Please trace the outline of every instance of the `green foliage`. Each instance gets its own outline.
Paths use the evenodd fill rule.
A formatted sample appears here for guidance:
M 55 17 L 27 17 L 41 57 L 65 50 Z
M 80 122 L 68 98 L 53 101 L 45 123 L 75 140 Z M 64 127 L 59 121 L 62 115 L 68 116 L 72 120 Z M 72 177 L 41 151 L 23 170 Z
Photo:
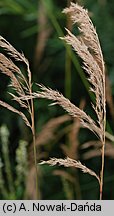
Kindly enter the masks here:
M 16 159 L 16 165 L 12 167 L 12 166 L 9 153 L 9 131 L 6 125 L 2 125 L 0 129 L 1 144 L 2 150 L 1 148 L 0 167 L 0 198 L 3 199 L 20 199 L 23 197 L 24 193 L 24 189 L 27 173 L 28 168 L 27 163 L 27 144 L 25 141 L 21 140 L 20 139 L 19 145 L 16 151 L 16 156 L 15 161 Z M 14 172 L 15 170 L 15 174 L 14 176 Z
M 59 90 L 66 96 L 70 98 L 76 105 L 80 103 L 81 98 L 85 98 L 86 102 L 86 110 L 93 115 L 88 98 L 91 97 L 93 101 L 94 99 L 93 95 L 90 95 L 88 82 L 85 80 L 85 76 L 81 67 L 81 62 L 79 58 L 75 56 L 73 51 L 59 40 L 59 36 L 64 36 L 64 28 L 67 24 L 67 21 L 65 17 L 61 12 L 67 5 L 67 1 L 49 0 L 0 0 L 0 23 L 1 35 L 3 36 L 17 48 L 15 49 L 23 51 L 30 63 L 33 74 L 33 80 Z M 28 173 L 27 148 L 26 142 L 23 143 L 21 140 L 27 140 L 27 144 L 31 142 L 31 135 L 24 125 L 20 118 L 10 113 L 3 109 L 0 109 L 0 123 L 3 128 L 3 123 L 8 125 L 9 130 L 5 129 L 5 133 L 1 137 L 0 168 L 0 199 L 25 199 L 25 193 L 26 177 Z M 103 51 L 107 72 L 111 82 L 113 96 L 114 94 L 114 27 L 114 15 L 113 11 L 114 5 L 114 0 L 105 1 L 89 0 L 82 0 L 81 2 L 90 12 L 91 17 L 97 29 Z M 59 176 L 57 177 L 53 176 L 54 168 L 46 166 L 41 168 L 42 178 L 41 187 L 42 199 L 67 199 L 72 193 L 72 198 L 76 199 L 78 197 L 75 189 L 69 196 L 69 188 L 72 188 L 73 184 L 64 178 Z M 36 130 L 38 134 L 41 131 L 46 122 L 52 118 L 63 114 L 64 113 L 60 108 L 56 107 L 51 108 L 47 106 L 47 101 L 40 101 L 35 102 L 35 112 Z M 46 41 L 42 57 L 36 69 L 34 66 L 36 46 L 38 42 L 38 35 L 42 29 L 38 24 L 39 14 L 38 10 L 42 1 L 46 12 L 46 17 L 47 23 L 45 27 L 45 32 L 50 28 L 51 32 Z M 94 190 L 94 198 L 97 199 L 96 182 L 90 177 L 83 178 L 83 174 L 73 172 L 74 177 L 78 176 L 82 199 L 92 199 L 91 194 Z M 69 146 L 70 142 L 67 136 L 64 134 L 58 141 L 57 138 L 54 142 L 46 143 L 47 145 L 41 147 L 41 152 L 48 152 L 49 157 L 60 155 L 64 157 L 65 155 L 62 151 L 61 147 L 63 143 Z M 106 190 L 104 193 L 104 199 L 114 199 L 114 194 L 107 195 L 113 186 L 114 182 L 113 170 L 112 168 L 114 163 L 113 159 L 107 158 L 106 161 L 106 169 L 105 184 Z M 0 98 L 3 98 L 6 102 L 9 101 L 9 97 L 6 92 L 6 89 L 9 82 L 5 77 L 1 75 L 0 84 Z M 89 166 L 90 162 L 95 170 L 98 168 L 99 158 L 95 158 L 84 161 L 82 155 L 83 151 L 79 150 L 79 155 L 83 162 Z M 78 137 L 80 144 L 87 141 L 89 139 L 95 139 L 92 135 L 87 132 L 85 132 L 81 129 Z M 114 128 L 114 123 L 108 108 L 107 116 L 108 118 L 107 131 L 112 132 Z M 63 125 L 58 131 L 64 131 L 65 126 Z M 72 171 L 68 170 L 68 173 L 72 175 Z

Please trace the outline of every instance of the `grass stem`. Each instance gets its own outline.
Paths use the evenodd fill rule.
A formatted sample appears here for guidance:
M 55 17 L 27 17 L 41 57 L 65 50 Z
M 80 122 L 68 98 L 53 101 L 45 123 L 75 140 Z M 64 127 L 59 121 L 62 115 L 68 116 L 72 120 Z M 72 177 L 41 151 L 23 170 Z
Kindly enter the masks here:
M 33 99 L 31 99 L 31 110 L 32 110 L 31 114 L 32 128 L 33 143 L 34 156 L 34 160 L 36 173 L 36 195 L 37 199 L 40 199 L 40 196 L 38 184 L 38 175 L 37 160 L 37 155 L 36 146 L 35 131 L 34 115 L 34 106 Z

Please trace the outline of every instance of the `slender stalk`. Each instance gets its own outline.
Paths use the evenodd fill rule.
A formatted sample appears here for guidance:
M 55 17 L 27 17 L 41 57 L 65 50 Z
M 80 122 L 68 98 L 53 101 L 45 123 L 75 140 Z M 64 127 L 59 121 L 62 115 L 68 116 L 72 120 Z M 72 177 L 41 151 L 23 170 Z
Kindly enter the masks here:
M 36 170 L 36 198 L 39 199 L 39 195 L 38 180 L 38 173 L 37 162 L 37 158 L 36 154 L 37 156 L 36 147 L 35 131 L 34 116 L 34 108 L 33 99 L 31 99 L 31 102 L 32 114 L 31 118 L 32 122 L 32 128 L 33 142 L 34 157 L 35 168 Z
M 71 49 L 69 51 L 69 47 L 64 41 L 64 45 L 67 49 L 67 53 L 68 51 L 69 56 L 71 59 L 73 63 L 75 68 L 76 68 L 76 70 L 78 73 L 87 91 L 91 99 L 93 100 L 93 96 L 89 90 L 88 92 L 89 87 L 89 84 L 84 73 L 84 72 L 79 63 L 79 60 L 78 59 Z M 63 30 L 61 28 L 56 18 L 52 12 L 49 8 L 48 3 L 47 5 L 46 1 L 43 1 L 43 3 L 46 8 L 46 10 L 51 21 L 53 25 L 59 36 L 64 36 Z
M 33 142 L 34 156 L 34 160 L 36 172 L 36 194 L 37 200 L 39 198 L 38 187 L 38 173 L 37 164 L 36 151 L 35 138 L 35 131 L 33 128 L 32 132 L 33 136 Z
M 37 162 L 37 158 L 36 154 L 37 156 L 36 145 L 35 132 L 35 128 L 34 124 L 35 126 L 34 121 L 34 108 L 33 99 L 31 99 L 31 103 L 32 113 L 31 117 L 32 123 L 32 128 L 33 142 L 34 157 L 35 168 L 36 172 L 36 195 L 37 199 L 40 199 L 40 196 L 38 184 L 38 171 Z
M 70 47 L 66 47 L 66 54 L 65 69 L 65 96 L 70 99 L 71 95 L 71 49 Z M 69 29 L 71 32 L 72 28 L 72 23 L 70 18 L 68 14 L 67 16 L 67 22 L 66 26 L 68 30 Z M 69 7 L 71 2 L 71 0 L 67 0 L 67 7 Z M 70 56 L 69 54 L 70 52 Z
M 102 200 L 103 186 L 103 182 L 104 168 L 104 149 L 105 145 L 103 143 L 102 150 L 102 165 L 101 172 L 100 185 L 100 200 Z
M 77 58 L 73 52 L 71 52 L 73 51 L 68 49 L 67 51 L 75 68 L 80 77 L 83 84 L 84 84 L 85 88 L 86 89 L 89 96 L 93 103 L 94 99 L 94 97 L 92 93 L 90 93 L 92 92 L 87 89 L 89 89 L 89 85 L 88 80 L 87 80 L 83 70 L 82 69 Z M 49 6 L 46 1 L 42 1 L 44 5 L 46 8 L 47 13 L 53 25 L 59 36 L 64 36 L 63 30 L 61 28 L 56 18 L 56 15 L 55 17 L 53 12 L 52 14 L 52 12 L 49 8 Z M 113 134 L 113 132 L 109 123 L 107 119 L 106 124 L 107 131 L 110 131 L 111 134 Z M 64 45 L 67 49 L 68 47 L 68 46 L 64 41 Z M 75 0 L 75 2 L 79 2 L 76 0 Z M 104 67 L 103 70 L 104 72 Z M 102 56 L 102 53 L 101 54 Z
M 38 185 L 38 174 L 37 161 L 37 157 L 36 144 L 35 133 L 35 129 L 34 114 L 34 107 L 33 98 L 31 98 L 31 104 L 30 111 L 31 119 L 32 127 L 31 125 L 33 140 L 33 145 L 34 157 L 34 161 L 36 173 L 36 198 L 39 199 L 40 199 L 40 195 Z M 29 65 L 26 66 L 28 66 L 27 68 L 29 76 L 29 90 L 31 96 L 32 93 L 32 89 L 31 78 L 31 74 L 30 70 Z
M 103 185 L 104 171 L 104 163 L 105 149 L 105 138 L 106 134 L 105 136 L 106 124 L 106 104 L 105 99 L 106 101 L 106 96 L 105 81 L 105 71 L 104 64 L 102 61 L 102 68 L 104 76 L 103 77 L 103 81 L 104 85 L 103 89 L 104 93 L 103 91 L 104 98 L 103 96 L 104 100 L 104 104 L 103 102 L 104 105 L 103 108 L 104 112 L 103 125 L 103 133 L 102 146 L 101 153 L 102 151 L 101 161 L 102 165 L 101 166 L 100 181 L 100 200 L 102 200 L 103 190 Z M 102 56 L 102 53 L 101 54 Z M 103 57 L 102 58 L 103 60 Z
M 101 149 L 102 153 L 102 157 L 101 155 L 102 159 L 101 158 L 102 162 L 101 169 L 100 180 L 100 200 L 102 200 L 103 188 L 103 184 L 104 170 L 104 161 L 105 147 L 105 126 L 106 118 L 106 114 L 104 114 L 104 132 L 102 146 L 102 151 Z
M 71 59 L 69 55 L 69 52 L 71 52 L 71 50 L 69 46 L 66 50 L 66 55 L 65 70 L 65 96 L 70 99 L 71 97 Z M 69 47 L 69 51 L 68 49 Z

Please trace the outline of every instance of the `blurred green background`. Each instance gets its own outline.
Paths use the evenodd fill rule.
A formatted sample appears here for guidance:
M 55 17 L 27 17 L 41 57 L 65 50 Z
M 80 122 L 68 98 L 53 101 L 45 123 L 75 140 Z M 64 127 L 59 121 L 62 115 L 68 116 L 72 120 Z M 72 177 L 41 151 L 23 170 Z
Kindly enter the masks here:
M 69 5 L 71 1 L 67 0 L 0 0 L 0 34 L 14 46 L 18 51 L 23 52 L 30 63 L 32 74 L 33 82 L 41 83 L 52 88 L 60 91 L 75 104 L 83 108 L 94 118 L 94 114 L 91 105 L 92 96 L 89 91 L 89 86 L 81 66 L 82 63 L 76 54 L 58 38 L 65 34 L 65 27 L 72 29 L 71 23 L 68 17 L 61 13 L 63 9 Z M 35 100 L 35 120 L 36 132 L 37 154 L 37 160 L 47 159 L 53 157 L 63 158 L 67 156 L 79 160 L 98 173 L 100 172 L 101 160 L 99 147 L 95 136 L 88 131 L 81 128 L 79 122 L 71 119 L 66 115 L 62 109 L 57 106 L 51 107 L 48 101 L 44 100 Z M 32 147 L 32 136 L 29 130 L 18 116 L 6 110 L 1 107 L 0 112 L 0 199 L 36 199 L 35 184 L 35 174 Z M 75 169 L 60 167 L 52 167 L 44 165 L 38 167 L 40 198 L 45 199 L 99 199 L 99 187 L 96 179 Z M 78 2 L 89 10 L 90 16 L 97 30 L 100 40 L 106 66 L 107 82 L 106 86 L 107 100 L 107 126 L 106 130 L 113 135 L 114 127 L 113 97 L 114 93 L 114 0 L 81 0 L 73 2 Z M 114 165 L 114 137 L 111 141 L 109 138 L 106 150 L 105 165 L 104 186 L 103 199 L 114 199 L 114 173 L 113 169 Z M 0 84 L 0 98 L 5 101 L 11 104 L 10 97 L 7 92 L 9 80 L 1 73 Z M 85 142 L 89 142 L 89 148 L 82 147 Z M 34 90 L 37 90 L 37 86 L 33 85 Z

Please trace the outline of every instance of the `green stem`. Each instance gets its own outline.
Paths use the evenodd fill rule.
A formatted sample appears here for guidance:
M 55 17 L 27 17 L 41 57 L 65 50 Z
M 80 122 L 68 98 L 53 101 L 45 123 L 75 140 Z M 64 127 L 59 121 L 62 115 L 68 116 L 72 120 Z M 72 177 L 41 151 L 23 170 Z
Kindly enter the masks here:
M 66 55 L 65 70 L 65 96 L 70 99 L 71 97 L 71 58 L 69 57 L 68 48 L 66 51 Z M 71 52 L 71 50 L 69 47 L 69 52 Z
M 80 65 L 78 59 L 71 49 L 70 49 L 69 45 L 68 45 L 63 41 L 65 47 L 66 47 L 68 55 L 69 55 L 69 57 L 73 63 L 75 68 L 79 75 L 87 91 L 90 96 L 91 100 L 93 98 L 93 94 L 88 90 L 89 88 L 89 84 L 87 80 L 83 70 Z M 64 37 L 64 35 L 63 31 L 60 26 L 56 18 L 50 9 L 49 6 L 46 1 L 42 1 L 44 5 L 46 8 L 47 13 L 53 25 L 59 36 Z
M 10 193 L 14 195 L 15 192 L 13 183 L 13 179 L 11 171 L 11 166 L 9 156 L 8 147 L 8 143 L 6 144 L 4 143 L 2 147 L 3 149 L 3 155 L 5 167 L 5 171 L 6 173 L 9 186 L 9 189 Z
M 69 46 L 67 49 L 66 47 L 66 52 L 65 67 L 65 96 L 70 99 L 71 97 L 71 57 L 69 56 L 69 52 L 71 52 L 71 48 Z M 67 29 L 71 30 L 72 28 L 72 23 L 70 17 L 69 19 L 69 15 L 67 15 L 67 23 L 66 25 Z M 71 2 L 71 0 L 67 0 L 67 7 L 69 7 Z

